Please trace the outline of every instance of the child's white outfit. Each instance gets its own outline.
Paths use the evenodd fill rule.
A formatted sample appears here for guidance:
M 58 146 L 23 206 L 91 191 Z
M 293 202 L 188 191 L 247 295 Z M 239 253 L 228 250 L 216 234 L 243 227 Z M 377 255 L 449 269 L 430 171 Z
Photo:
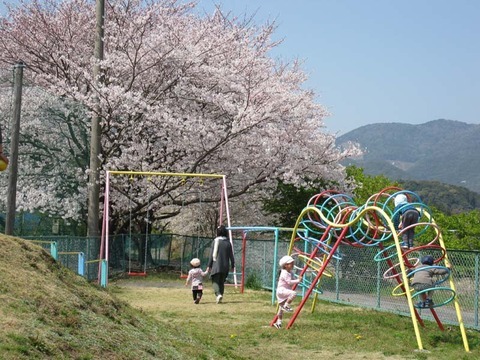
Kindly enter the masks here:
M 186 282 L 187 283 L 191 282 L 191 287 L 194 303 L 197 304 L 199 303 L 201 298 L 203 294 L 203 279 L 206 274 L 207 276 L 207 272 L 205 272 L 199 267 L 195 268 L 193 268 L 189 271 Z
M 293 274 L 285 269 L 282 269 L 280 274 L 276 291 L 276 295 L 279 306 L 277 322 L 273 325 L 277 328 L 281 328 L 282 324 L 283 313 L 284 311 L 289 312 L 293 311 L 288 304 L 287 301 L 291 302 L 297 295 L 296 291 L 292 290 L 294 285 L 300 283 L 301 279 L 293 279 Z
M 297 295 L 296 291 L 292 290 L 292 287 L 296 284 L 300 283 L 300 279 L 293 279 L 292 273 L 282 268 L 280 275 L 276 292 L 277 301 L 281 305 L 288 300 L 293 300 Z

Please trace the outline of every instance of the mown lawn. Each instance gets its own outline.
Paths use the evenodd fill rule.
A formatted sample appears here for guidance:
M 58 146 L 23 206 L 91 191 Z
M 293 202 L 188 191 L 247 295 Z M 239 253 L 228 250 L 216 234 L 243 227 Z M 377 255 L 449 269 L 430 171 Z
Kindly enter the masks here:
M 443 333 L 435 323 L 427 322 L 425 327 L 420 329 L 420 336 L 423 347 L 420 351 L 411 319 L 394 314 L 318 301 L 312 314 L 312 302 L 308 302 L 291 329 L 277 329 L 268 326 L 275 313 L 275 307 L 271 303 L 271 292 L 248 290 L 243 294 L 233 287 L 228 287 L 222 304 L 216 304 L 210 285 L 207 284 L 202 301 L 199 305 L 193 304 L 190 288 L 184 286 L 184 280 L 177 277 L 160 275 L 146 278 L 134 278 L 116 281 L 109 285 L 116 296 L 160 321 L 172 325 L 187 336 L 197 339 L 207 347 L 213 349 L 226 359 L 254 359 L 258 360 L 291 357 L 306 359 L 326 358 L 353 359 L 475 359 L 480 357 L 480 335 L 477 331 L 467 330 L 467 334 L 471 351 L 467 353 L 458 327 L 448 327 Z M 194 358 L 209 358 L 200 356 L 194 347 L 190 348 L 188 343 L 180 344 Z M 291 315 L 287 314 L 284 320 L 285 325 Z M 299 304 L 299 298 L 294 304 Z

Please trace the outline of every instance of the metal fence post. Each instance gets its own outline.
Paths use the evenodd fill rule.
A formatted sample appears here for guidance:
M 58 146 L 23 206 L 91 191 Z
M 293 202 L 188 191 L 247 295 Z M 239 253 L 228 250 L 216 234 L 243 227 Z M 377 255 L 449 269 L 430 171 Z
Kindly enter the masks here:
M 474 265 L 475 270 L 474 287 L 475 291 L 474 302 L 474 323 L 476 328 L 478 328 L 479 322 L 478 324 L 479 318 L 478 320 L 479 300 L 479 253 L 475 254 L 475 267 Z
M 52 241 L 50 244 L 50 248 L 51 256 L 56 260 L 58 260 L 58 252 L 57 243 L 56 241 Z
M 339 300 L 340 296 L 339 298 L 340 288 L 339 290 L 340 284 L 339 274 L 340 264 L 340 259 L 337 258 L 336 260 L 335 267 L 335 296 L 336 300 Z
M 278 250 L 279 234 L 277 229 L 275 232 L 274 250 L 273 259 L 272 290 L 272 295 L 271 297 L 272 305 L 275 304 L 276 298 L 276 280 L 277 264 Z
M 79 252 L 78 255 L 78 274 L 82 276 L 84 276 L 85 272 L 85 256 L 83 252 Z
M 382 275 L 380 266 L 380 262 L 377 262 L 377 284 L 376 288 L 377 294 L 377 308 L 380 308 L 381 306 L 381 281 Z
M 101 274 L 100 285 L 105 288 L 107 286 L 108 278 L 108 263 L 104 258 L 101 262 Z

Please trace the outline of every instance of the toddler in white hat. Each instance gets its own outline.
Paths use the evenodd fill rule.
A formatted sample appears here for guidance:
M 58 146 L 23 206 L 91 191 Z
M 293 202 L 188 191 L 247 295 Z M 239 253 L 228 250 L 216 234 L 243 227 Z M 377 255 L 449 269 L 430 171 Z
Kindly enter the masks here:
M 203 280 L 204 276 L 209 272 L 203 271 L 200 267 L 201 263 L 200 259 L 194 258 L 189 262 L 192 268 L 189 270 L 185 285 L 186 287 L 191 282 L 191 287 L 194 303 L 194 304 L 198 304 L 202 298 L 203 292 Z
M 273 324 L 277 328 L 281 328 L 282 324 L 283 312 L 291 312 L 294 310 L 289 306 L 295 298 L 297 294 L 293 287 L 302 281 L 302 277 L 301 276 L 294 280 L 292 271 L 294 266 L 294 259 L 290 256 L 287 255 L 282 257 L 279 262 L 280 267 L 282 268 L 280 274 L 276 291 L 276 295 L 279 306 L 277 317 L 277 321 Z

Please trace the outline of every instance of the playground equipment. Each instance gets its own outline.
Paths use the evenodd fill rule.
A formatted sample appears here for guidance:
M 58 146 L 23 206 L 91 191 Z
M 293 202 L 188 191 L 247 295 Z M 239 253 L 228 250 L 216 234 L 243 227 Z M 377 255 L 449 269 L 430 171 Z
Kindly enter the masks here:
M 213 174 L 179 173 L 145 172 L 125 171 L 107 171 L 106 175 L 103 218 L 100 251 L 99 258 L 108 264 L 109 258 L 109 238 L 110 232 L 109 218 L 112 207 L 110 203 L 110 194 L 114 194 L 116 208 L 130 206 L 130 218 L 125 221 L 131 221 L 131 210 L 134 205 L 138 212 L 145 214 L 145 238 L 143 269 L 135 274 L 146 274 L 146 270 L 148 238 L 148 233 L 151 227 L 149 215 L 161 201 L 161 195 L 167 193 L 171 199 L 174 193 L 179 200 L 173 201 L 173 206 L 182 207 L 187 203 L 199 202 L 196 197 L 189 199 L 181 198 L 185 191 L 185 186 L 193 186 L 188 183 L 188 179 L 200 179 L 202 186 L 207 179 L 213 180 L 212 189 L 216 186 L 221 188 L 220 197 L 219 223 L 226 221 L 227 226 L 230 226 L 230 216 L 229 212 L 226 179 L 225 175 Z M 99 281 L 106 286 L 108 282 L 108 266 L 106 271 L 99 268 Z M 138 180 L 135 194 L 130 191 L 133 180 Z M 122 177 L 127 177 L 128 182 L 118 180 Z M 129 264 L 129 272 L 131 276 L 133 273 Z M 142 187 L 148 190 L 141 194 Z M 232 241 L 231 232 L 229 232 L 231 243 Z M 234 278 L 236 284 L 236 274 Z
M 130 194 L 128 194 L 129 212 L 129 225 L 128 250 L 128 276 L 147 276 L 147 265 L 148 243 L 148 237 L 150 224 L 149 213 L 148 209 L 150 208 L 149 204 L 150 200 L 149 190 L 150 186 L 149 182 L 149 178 L 147 178 L 147 209 L 145 219 L 145 234 L 144 239 L 137 239 L 138 246 L 137 247 L 139 251 L 137 258 L 141 256 L 141 250 L 143 247 L 143 267 L 134 267 L 132 263 L 133 256 L 134 252 L 134 241 L 132 233 L 132 211 L 133 209 L 132 198 Z M 130 177 L 131 182 L 134 177 Z
M 206 249 L 203 249 L 197 244 L 197 246 L 192 246 L 190 253 L 187 250 L 187 239 L 185 238 L 182 243 L 181 250 L 180 278 L 185 279 L 188 277 L 188 273 L 189 269 L 188 267 L 184 269 L 184 266 L 189 263 L 186 255 L 201 257 L 201 253 Z M 192 189 L 192 190 L 198 198 L 198 208 L 195 212 L 196 215 L 191 218 L 195 218 L 196 224 L 196 228 L 195 230 L 197 243 L 199 243 L 201 237 L 200 230 L 202 226 L 202 220 L 200 215 L 204 213 L 203 204 L 203 197 L 202 188 L 204 184 L 204 180 L 200 177 L 198 189 Z M 190 195 L 186 190 L 182 195 L 182 208 L 184 207 L 185 199 Z M 186 185 L 185 177 L 182 181 L 182 186 Z
M 394 187 L 385 189 L 369 198 L 364 205 L 358 206 L 346 195 L 333 191 L 325 191 L 311 198 L 297 219 L 290 243 L 288 254 L 296 259 L 295 266 L 303 280 L 298 286 L 302 289 L 302 300 L 291 316 L 286 328 L 292 327 L 303 307 L 310 296 L 314 294 L 312 310 L 314 310 L 317 297 L 322 292 L 320 287 L 322 276 L 331 276 L 329 266 L 332 259 L 342 260 L 342 255 L 339 250 L 339 244 L 356 247 L 375 247 L 379 249 L 373 261 L 386 261 L 389 267 L 383 277 L 397 283 L 392 292 L 392 296 L 404 296 L 408 304 L 419 349 L 423 349 L 418 324 L 425 326 L 419 312 L 425 307 L 419 305 L 422 294 L 433 291 L 433 305 L 425 308 L 431 312 L 441 330 L 443 326 L 434 309 L 454 302 L 465 350 L 470 351 L 451 272 L 437 280 L 434 287 L 416 292 L 410 285 L 410 280 L 415 272 L 414 268 L 422 255 L 432 255 L 435 259 L 432 268 L 449 268 L 450 264 L 441 233 L 428 208 L 416 194 Z M 394 216 L 394 198 L 400 194 L 404 194 L 420 213 L 419 222 L 396 233 L 392 220 Z M 399 245 L 402 234 L 413 227 L 415 231 L 415 238 L 429 239 L 426 244 L 408 249 L 404 249 Z M 277 314 L 270 323 L 271 327 L 277 321 Z M 448 286 L 444 285 L 448 280 Z
M 281 232 L 285 232 L 292 233 L 294 229 L 292 228 L 271 227 L 267 226 L 238 226 L 234 227 L 229 227 L 228 229 L 233 232 L 238 231 L 242 231 L 241 264 L 241 275 L 240 290 L 243 294 L 246 279 L 245 278 L 246 274 L 247 244 L 248 242 L 247 237 L 249 233 L 258 233 L 273 232 L 274 240 L 274 249 L 278 249 L 278 246 Z M 276 274 L 277 251 L 273 251 L 273 274 Z M 276 288 L 275 276 L 273 276 L 272 287 L 272 303 L 274 303 L 275 297 L 275 286 Z

